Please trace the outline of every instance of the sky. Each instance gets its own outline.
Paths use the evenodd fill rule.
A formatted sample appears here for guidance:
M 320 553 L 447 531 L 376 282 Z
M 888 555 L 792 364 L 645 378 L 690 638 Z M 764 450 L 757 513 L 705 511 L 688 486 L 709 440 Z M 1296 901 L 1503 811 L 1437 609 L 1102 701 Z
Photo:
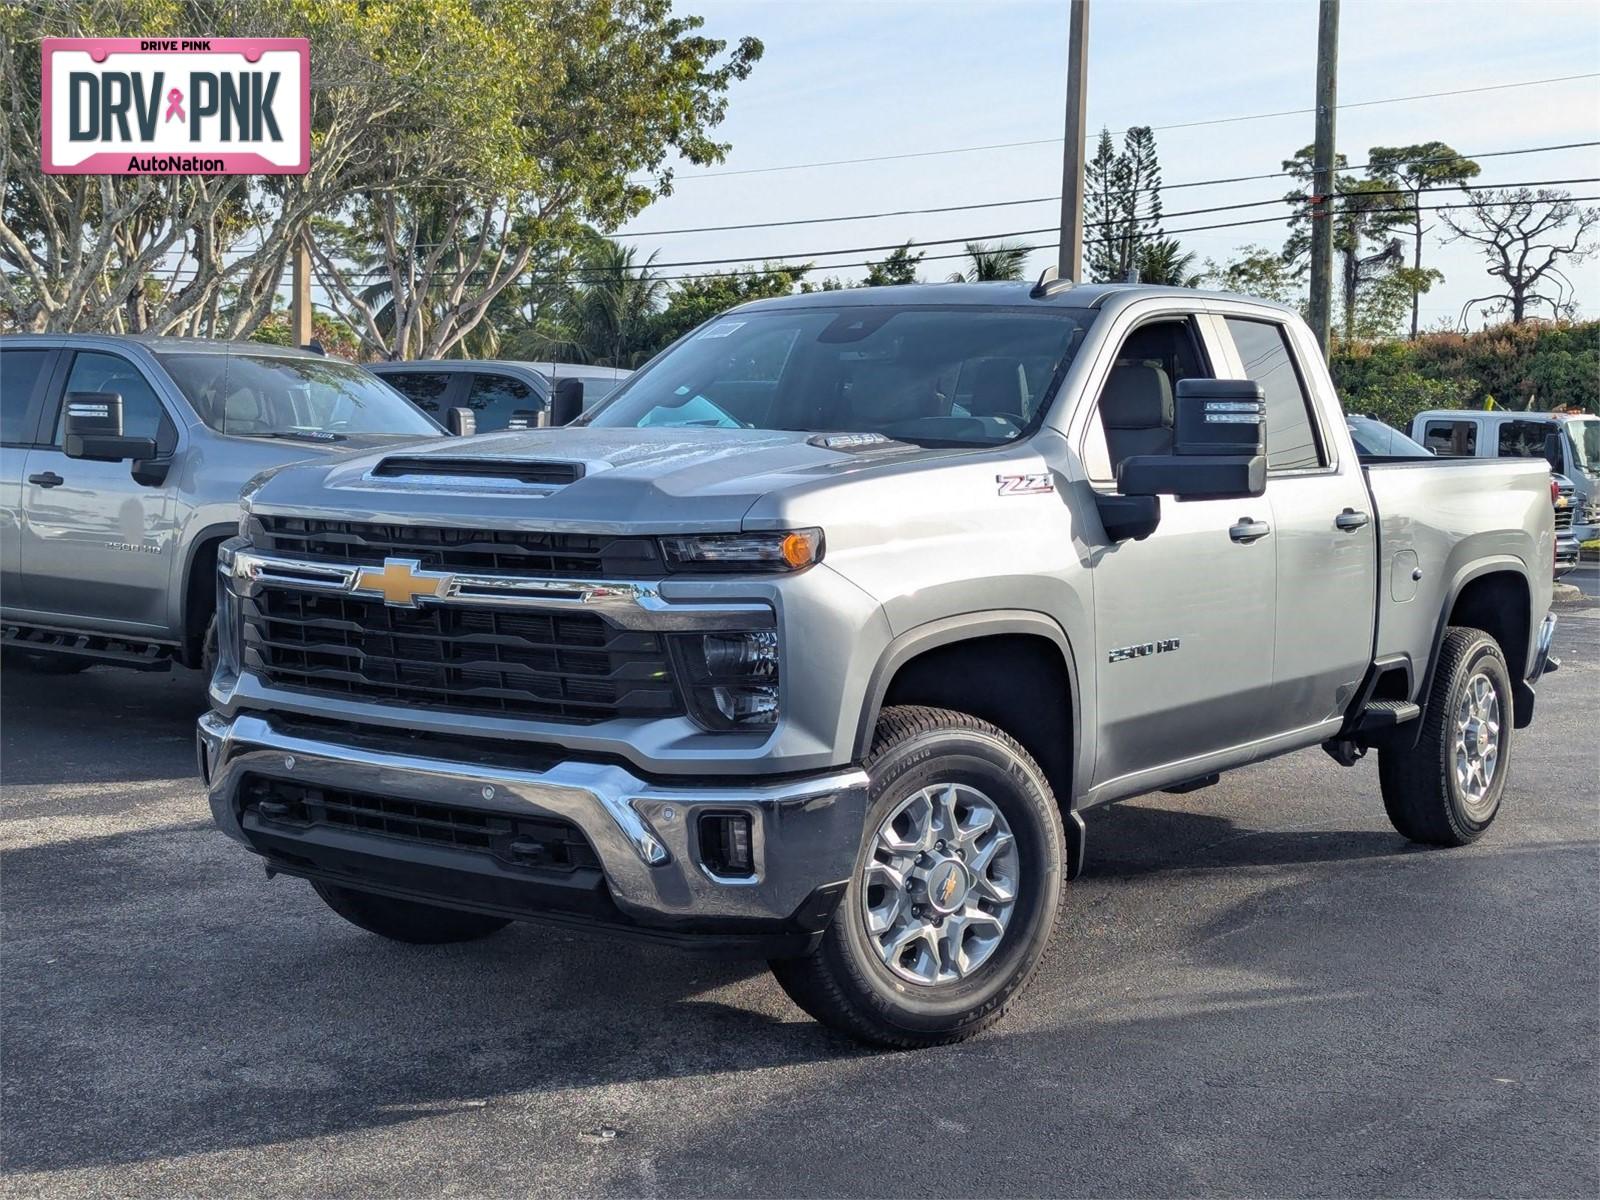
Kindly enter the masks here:
M 815 251 L 891 245 L 913 237 L 933 255 L 960 252 L 960 241 L 1050 227 L 1059 220 L 1061 143 L 905 158 L 887 156 L 1062 137 L 1068 24 L 1066 0 L 678 0 L 677 9 L 704 16 L 709 37 L 761 37 L 766 53 L 748 80 L 735 86 L 718 139 L 732 144 L 726 162 L 712 169 L 680 165 L 672 195 L 654 204 L 618 234 L 669 276 L 732 268 L 665 264 L 803 253 L 817 261 L 817 274 L 859 279 L 861 267 L 828 268 L 884 256 L 881 252 L 822 255 Z M 1355 108 L 1362 102 L 1600 72 L 1600 2 L 1589 0 L 1343 0 L 1340 32 L 1337 149 L 1359 165 L 1370 147 L 1439 140 L 1472 154 L 1600 139 L 1600 77 Z M 1271 172 L 1313 137 L 1310 111 L 1256 120 L 1161 129 L 1211 119 L 1312 108 L 1318 11 L 1314 0 L 1093 0 L 1089 27 L 1088 136 L 1090 152 L 1101 127 L 1155 126 L 1164 184 Z M 1423 328 L 1457 321 L 1467 300 L 1495 289 L 1479 251 L 1464 243 L 1442 246 L 1436 224 L 1423 258 L 1447 277 L 1421 300 Z M 1600 177 L 1600 145 L 1578 149 L 1481 160 L 1483 185 Z M 1040 198 L 1044 202 L 961 212 L 657 237 L 654 231 Z M 1279 250 L 1287 227 L 1281 223 L 1176 234 L 1200 259 L 1226 260 L 1248 242 Z M 1174 190 L 1162 198 L 1167 212 L 1272 199 L 1289 189 L 1282 179 Z M 1600 313 L 1599 255 L 1568 272 L 1582 312 Z M 1166 220 L 1168 230 L 1267 215 L 1264 208 Z M 877 162 L 776 171 L 762 169 L 857 157 Z M 943 279 L 960 263 L 926 261 L 924 278 Z M 1054 249 L 1030 256 L 1030 275 L 1055 260 Z M 1600 197 L 1598 183 L 1566 185 L 1574 196 Z M 1039 232 L 1016 240 L 1052 244 L 1055 236 Z

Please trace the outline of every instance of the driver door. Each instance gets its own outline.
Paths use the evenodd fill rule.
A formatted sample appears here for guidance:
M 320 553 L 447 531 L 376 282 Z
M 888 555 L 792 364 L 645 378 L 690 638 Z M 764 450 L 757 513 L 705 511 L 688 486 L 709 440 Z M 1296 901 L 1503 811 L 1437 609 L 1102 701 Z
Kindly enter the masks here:
M 1163 496 L 1158 528 L 1144 541 L 1111 542 L 1101 530 L 1085 535 L 1093 577 L 1096 643 L 1094 656 L 1099 733 L 1093 784 L 1117 795 L 1216 770 L 1207 757 L 1226 753 L 1232 764 L 1250 759 L 1250 744 L 1265 728 L 1273 665 L 1276 564 L 1266 498 L 1185 501 Z M 1175 386 L 1179 378 L 1216 378 L 1212 363 L 1226 361 L 1208 320 L 1198 314 L 1168 314 L 1132 319 L 1119 338 L 1114 356 L 1097 364 L 1097 393 L 1080 451 L 1094 491 L 1115 494 L 1116 468 L 1126 456 L 1171 453 Z
M 165 484 L 147 486 L 134 480 L 130 462 L 101 462 L 68 458 L 63 450 L 63 396 L 76 392 L 117 392 L 124 398 L 124 434 L 153 437 L 164 454 L 173 452 L 178 430 L 148 378 L 136 364 L 120 355 L 99 351 L 80 351 L 74 354 L 64 389 L 48 407 L 43 444 L 28 451 L 23 486 L 24 525 L 20 557 L 22 605 L 96 628 L 124 628 L 131 632 L 164 632 L 168 622 L 168 585 L 177 551 L 171 492 Z

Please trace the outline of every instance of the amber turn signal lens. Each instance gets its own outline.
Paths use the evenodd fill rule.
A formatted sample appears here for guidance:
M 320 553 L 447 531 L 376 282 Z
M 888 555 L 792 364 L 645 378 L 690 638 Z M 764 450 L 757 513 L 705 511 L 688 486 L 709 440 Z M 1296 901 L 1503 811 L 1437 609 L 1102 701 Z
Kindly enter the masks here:
M 784 561 L 791 567 L 797 569 L 809 565 L 815 561 L 817 548 L 820 539 L 816 531 L 790 532 L 782 541 L 781 550 Z

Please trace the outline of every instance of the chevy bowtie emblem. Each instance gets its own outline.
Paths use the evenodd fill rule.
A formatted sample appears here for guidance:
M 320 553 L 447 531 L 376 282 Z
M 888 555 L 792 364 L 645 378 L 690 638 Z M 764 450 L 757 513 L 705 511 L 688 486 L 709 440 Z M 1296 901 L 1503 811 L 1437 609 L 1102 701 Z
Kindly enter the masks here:
M 449 573 L 422 570 L 419 562 L 415 560 L 388 558 L 381 569 L 368 567 L 359 570 L 351 586 L 353 592 L 381 596 L 387 605 L 402 607 L 416 607 L 419 599 L 441 597 L 451 577 Z
M 955 893 L 959 885 L 959 879 L 957 873 L 952 871 L 947 877 L 941 890 L 940 905 L 948 905 Z

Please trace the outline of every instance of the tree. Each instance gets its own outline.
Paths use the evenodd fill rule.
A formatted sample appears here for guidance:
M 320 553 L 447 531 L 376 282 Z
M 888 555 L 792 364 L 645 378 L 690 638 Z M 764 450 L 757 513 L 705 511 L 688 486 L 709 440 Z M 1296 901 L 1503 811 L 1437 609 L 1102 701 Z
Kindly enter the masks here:
M 0 7 L 0 101 L 6 123 L 0 161 L 0 305 L 26 329 L 107 328 L 243 336 L 267 317 L 291 247 L 316 217 L 379 250 L 375 266 L 359 266 L 317 243 L 317 273 L 370 353 L 442 354 L 471 333 L 534 255 L 555 255 L 586 221 L 612 228 L 671 188 L 670 153 L 697 164 L 718 162 L 727 148 L 710 138 L 725 113 L 727 92 L 760 58 L 761 44 L 747 37 L 733 47 L 698 35 L 699 18 L 673 16 L 668 0 L 474 0 L 331 4 L 316 0 L 87 0 L 74 5 Z M 44 176 L 39 170 L 37 41 L 44 35 L 123 36 L 170 28 L 199 29 L 220 36 L 257 36 L 264 30 L 308 35 L 312 43 L 312 168 L 306 176 L 141 177 Z M 380 275 L 387 280 L 386 320 L 361 296 Z
M 1513 190 L 1467 190 L 1469 209 L 1441 212 L 1444 223 L 1453 231 L 1449 241 L 1466 240 L 1480 246 L 1489 264 L 1486 273 L 1500 282 L 1501 291 L 1470 300 L 1463 308 L 1462 321 L 1469 305 L 1490 301 L 1485 315 L 1509 312 L 1514 325 L 1524 322 L 1531 307 L 1548 306 L 1554 318 L 1569 314 L 1574 309 L 1569 284 L 1557 263 L 1585 261 L 1596 251 L 1590 237 L 1600 220 L 1600 208 L 1580 209 L 1568 192 L 1546 189 L 1535 192 L 1525 188 Z
M 1090 279 L 1101 282 L 1125 276 L 1126 269 L 1119 275 L 1118 243 L 1111 231 L 1117 221 L 1126 187 L 1125 162 L 1118 157 L 1108 129 L 1103 128 L 1098 140 L 1096 154 L 1086 166 L 1084 208 L 1084 258 Z
M 1460 155 L 1444 142 L 1431 141 L 1403 147 L 1371 147 L 1368 156 L 1368 175 L 1389 187 L 1405 191 L 1405 204 L 1398 207 L 1387 219 L 1391 227 L 1408 229 L 1413 239 L 1412 267 L 1406 281 L 1411 297 L 1410 337 L 1417 338 L 1419 331 L 1419 298 L 1436 281 L 1442 281 L 1443 275 L 1433 271 L 1425 272 L 1422 266 L 1424 228 L 1421 198 L 1425 189 L 1464 184 L 1481 172 L 1477 163 Z
M 868 263 L 868 270 L 863 286 L 880 286 L 909 284 L 917 282 L 918 265 L 927 252 L 911 253 L 912 242 L 908 240 L 905 244 L 897 248 L 882 261 Z
M 1363 298 L 1363 290 L 1396 269 L 1404 261 L 1400 239 L 1387 237 L 1395 214 L 1404 209 L 1404 202 L 1383 181 L 1336 173 L 1331 209 L 1333 251 L 1338 260 L 1343 316 L 1341 331 L 1346 340 L 1357 336 L 1358 315 Z M 1296 206 L 1282 258 L 1300 273 L 1309 263 L 1311 221 L 1329 219 L 1314 210 L 1309 189 L 1313 176 L 1313 147 L 1307 145 L 1283 165 L 1284 172 L 1301 181 L 1301 187 L 1289 193 L 1285 199 Z M 1334 170 L 1345 168 L 1345 157 L 1337 155 Z
M 1199 287 L 1203 273 L 1193 269 L 1196 255 L 1192 252 L 1184 252 L 1176 239 L 1169 236 L 1143 242 L 1138 249 L 1135 261 L 1135 269 L 1141 281 L 1146 283 L 1185 287 Z
M 1020 244 L 1004 242 L 991 246 L 981 242 L 969 242 L 964 246 L 971 264 L 965 271 L 957 271 L 950 276 L 950 282 L 1016 281 L 1024 278 L 1026 261 L 1030 248 Z
M 667 297 L 665 308 L 657 320 L 653 338 L 654 348 L 659 349 L 701 324 L 737 305 L 764 298 L 791 294 L 810 269 L 810 264 L 799 265 L 766 263 L 760 270 L 718 273 L 682 280 Z
M 1160 171 L 1153 132 L 1149 127 L 1134 127 L 1124 132 L 1123 149 L 1116 153 L 1108 130 L 1102 129 L 1095 156 L 1085 170 L 1085 257 L 1089 275 L 1097 282 L 1122 281 L 1137 268 L 1141 245 L 1161 238 Z
M 519 336 L 511 345 L 518 355 L 539 359 L 548 358 L 624 368 L 638 367 L 657 349 L 656 328 L 668 285 L 652 270 L 653 255 L 642 264 L 637 263 L 635 249 L 599 238 L 584 253 L 577 268 L 578 279 L 550 317 L 536 328 Z
M 318 272 L 375 351 L 395 358 L 442 355 L 481 324 L 494 302 L 535 258 L 557 255 L 590 225 L 613 229 L 670 188 L 671 173 L 661 167 L 669 150 L 698 165 L 720 161 L 727 148 L 710 140 L 709 132 L 724 116 L 728 87 L 747 76 L 761 53 L 760 43 L 747 38 L 720 63 L 726 43 L 698 36 L 699 17 L 673 17 L 669 0 L 505 0 L 469 10 L 458 32 L 475 43 L 476 78 L 440 79 L 453 97 L 468 96 L 458 113 L 467 126 L 446 140 L 430 135 L 426 145 L 442 157 L 408 180 L 421 186 L 360 195 L 343 214 L 352 234 L 379 244 L 397 316 L 387 330 L 362 299 L 339 254 L 317 250 Z M 439 22 L 457 21 L 455 10 L 438 6 Z
M 1284 304 L 1299 305 L 1302 297 L 1295 272 L 1280 254 L 1256 245 L 1247 245 L 1237 252 L 1237 257 L 1223 265 L 1209 259 L 1202 277 L 1205 284 L 1218 290 L 1234 292 Z

